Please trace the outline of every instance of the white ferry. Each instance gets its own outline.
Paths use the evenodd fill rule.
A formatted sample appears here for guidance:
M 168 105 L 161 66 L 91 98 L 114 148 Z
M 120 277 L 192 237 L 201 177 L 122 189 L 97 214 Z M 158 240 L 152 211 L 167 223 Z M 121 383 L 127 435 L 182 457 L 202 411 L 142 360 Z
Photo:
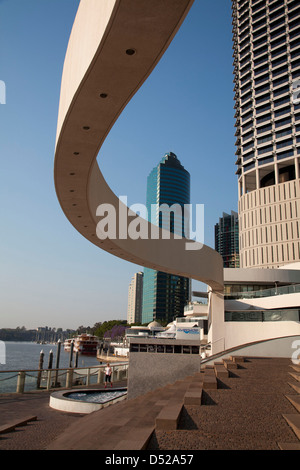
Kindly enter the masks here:
M 64 343 L 64 347 L 65 351 L 70 351 L 71 347 L 71 343 L 74 342 L 74 347 L 73 351 L 75 352 L 79 352 L 79 354 L 85 355 L 96 356 L 97 351 L 99 343 L 99 340 L 97 336 L 92 335 L 84 333 L 74 338 L 70 338 L 65 341 Z

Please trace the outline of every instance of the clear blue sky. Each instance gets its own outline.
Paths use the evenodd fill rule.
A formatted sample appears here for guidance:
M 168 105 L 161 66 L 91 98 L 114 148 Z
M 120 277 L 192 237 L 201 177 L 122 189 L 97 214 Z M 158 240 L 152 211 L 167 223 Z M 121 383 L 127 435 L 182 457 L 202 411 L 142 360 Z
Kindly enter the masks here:
M 0 263 L 0 328 L 23 326 L 30 328 L 41 326 L 76 328 L 80 325 L 91 326 L 96 322 L 112 319 L 126 319 L 128 286 L 132 276 L 140 267 L 114 257 L 91 244 L 77 232 L 64 216 L 56 197 L 53 178 L 54 149 L 62 67 L 70 33 L 79 2 L 74 0 L 0 0 L 0 34 L 1 66 L 0 79 L 6 83 L 6 105 L 0 105 L 1 127 L 0 151 L 1 159 L 0 184 L 1 226 Z M 222 214 L 237 209 L 237 181 L 235 164 L 231 20 L 231 0 L 196 0 L 181 29 L 155 70 L 121 115 L 100 151 L 98 161 L 107 180 L 117 195 L 127 195 L 129 204 L 146 202 L 146 177 L 166 152 L 173 151 L 191 175 L 191 203 L 205 205 L 205 243 L 214 248 L 214 225 Z M 193 282 L 193 288 L 198 289 L 198 283 Z

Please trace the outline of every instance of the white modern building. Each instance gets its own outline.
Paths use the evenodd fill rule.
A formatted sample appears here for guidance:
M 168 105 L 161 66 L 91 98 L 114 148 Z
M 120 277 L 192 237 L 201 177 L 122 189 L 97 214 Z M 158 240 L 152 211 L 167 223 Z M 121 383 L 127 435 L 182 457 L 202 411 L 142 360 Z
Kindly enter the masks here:
M 268 353 L 266 349 L 264 354 L 275 356 L 291 357 L 293 344 L 296 338 L 300 339 L 300 262 L 275 269 L 262 268 L 258 269 L 224 269 L 225 294 L 219 294 L 209 291 L 208 321 L 208 342 L 211 347 L 209 351 L 213 354 L 220 351 L 260 342 L 266 342 L 265 346 L 271 347 Z M 254 348 L 254 354 L 258 350 Z
M 128 298 L 127 319 L 127 323 L 130 324 L 136 323 L 140 323 L 142 319 L 142 310 L 143 288 L 143 272 L 135 273 L 131 280 L 128 290 Z

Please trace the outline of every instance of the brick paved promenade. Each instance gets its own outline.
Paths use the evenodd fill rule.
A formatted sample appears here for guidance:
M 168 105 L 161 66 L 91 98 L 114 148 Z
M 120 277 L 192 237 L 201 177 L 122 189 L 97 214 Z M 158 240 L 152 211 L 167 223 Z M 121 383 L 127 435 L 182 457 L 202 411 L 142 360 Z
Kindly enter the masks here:
M 298 412 L 285 395 L 298 395 L 300 383 L 289 374 L 292 370 L 289 359 L 250 358 L 227 378 L 222 378 L 218 389 L 203 391 L 202 406 L 185 406 L 181 418 L 178 431 L 155 431 L 148 445 L 148 450 L 195 450 L 199 449 L 214 450 L 279 450 L 278 443 L 299 444 L 299 439 L 283 417 L 283 414 L 294 414 Z M 76 447 L 79 440 L 81 448 L 99 449 L 105 447 L 102 440 L 104 425 L 102 420 L 111 425 L 117 423 L 120 416 L 126 412 L 126 408 L 133 400 L 122 402 L 88 415 L 79 415 L 59 411 L 49 408 L 49 392 L 33 392 L 21 395 L 13 394 L 0 395 L 0 426 L 25 415 L 37 415 L 37 420 L 11 432 L 0 435 L 0 450 L 39 450 L 58 447 L 67 449 Z M 294 384 L 297 388 L 293 388 L 290 384 Z

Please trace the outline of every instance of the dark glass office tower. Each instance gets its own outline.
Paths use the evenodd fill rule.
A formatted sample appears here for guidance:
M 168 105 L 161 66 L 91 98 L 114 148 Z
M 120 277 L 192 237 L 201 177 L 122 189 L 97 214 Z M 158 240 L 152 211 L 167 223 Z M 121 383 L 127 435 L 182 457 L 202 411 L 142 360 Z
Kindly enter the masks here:
M 231 214 L 223 213 L 223 217 L 219 219 L 219 223 L 215 224 L 215 250 L 220 253 L 223 259 L 223 266 L 227 268 L 239 268 L 239 235 L 238 214 L 231 210 Z
M 188 236 L 184 232 L 184 204 L 190 204 L 190 174 L 183 167 L 175 154 L 171 152 L 166 154 L 155 168 L 150 173 L 147 180 L 147 201 L 148 219 L 157 225 L 181 236 Z M 142 318 L 142 323 L 148 323 L 154 320 L 164 322 L 170 322 L 177 316 L 182 316 L 184 311 L 185 304 L 189 301 L 190 295 L 190 280 L 186 278 L 168 274 L 166 273 L 145 268 L 144 273 L 143 305 Z M 183 209 L 177 213 L 170 211 L 170 218 L 163 217 L 163 213 L 159 210 L 164 203 L 170 207 L 175 204 L 179 205 Z

